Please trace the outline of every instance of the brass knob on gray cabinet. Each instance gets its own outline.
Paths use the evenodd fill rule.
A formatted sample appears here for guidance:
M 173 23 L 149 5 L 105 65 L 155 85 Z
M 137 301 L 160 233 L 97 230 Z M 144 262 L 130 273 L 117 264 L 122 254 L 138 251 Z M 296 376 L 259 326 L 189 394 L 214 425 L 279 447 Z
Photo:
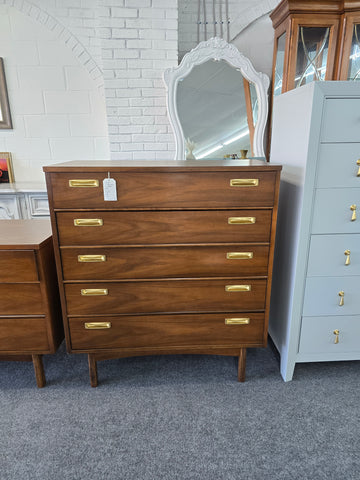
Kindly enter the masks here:
M 360 177 L 360 159 L 358 159 L 356 163 L 359 167 L 357 172 L 357 176 Z
M 350 206 L 350 210 L 354 213 L 352 213 L 351 221 L 355 221 L 356 219 L 356 212 L 357 206 L 358 205 L 354 204 Z
M 350 264 L 350 252 L 351 254 L 350 250 L 346 249 L 348 250 L 345 250 L 344 254 L 346 257 L 345 264 L 346 266 Z
M 343 306 L 344 304 L 344 291 L 340 291 L 338 294 L 340 298 L 339 305 L 339 306 Z
M 333 333 L 335 336 L 335 338 L 334 343 L 337 344 L 339 343 L 339 335 L 340 333 L 338 329 L 335 329 L 333 332 Z

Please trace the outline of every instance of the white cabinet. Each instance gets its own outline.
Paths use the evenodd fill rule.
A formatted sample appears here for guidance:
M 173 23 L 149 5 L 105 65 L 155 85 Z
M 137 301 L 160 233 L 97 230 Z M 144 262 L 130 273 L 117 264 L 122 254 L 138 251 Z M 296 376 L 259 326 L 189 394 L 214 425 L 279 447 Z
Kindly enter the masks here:
M 270 162 L 283 165 L 281 181 L 277 234 L 276 239 L 269 328 L 269 333 L 281 356 L 281 373 L 285 381 L 291 381 L 296 363 L 301 362 L 352 360 L 360 360 L 360 120 L 360 85 L 355 82 L 314 82 L 305 86 L 288 92 L 275 98 L 273 109 L 272 142 Z
M 48 218 L 50 214 L 49 210 L 47 193 L 45 185 L 37 183 L 27 182 L 22 183 L 6 183 L 0 184 L 0 219 L 21 219 L 44 218 Z

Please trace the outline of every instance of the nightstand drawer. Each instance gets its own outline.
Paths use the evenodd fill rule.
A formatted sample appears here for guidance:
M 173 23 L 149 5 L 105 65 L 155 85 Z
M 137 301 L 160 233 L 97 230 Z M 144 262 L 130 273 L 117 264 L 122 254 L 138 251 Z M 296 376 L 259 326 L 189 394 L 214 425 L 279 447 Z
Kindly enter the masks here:
M 82 208 L 120 209 L 125 208 L 214 208 L 235 207 L 240 205 L 249 206 L 272 206 L 274 200 L 275 172 L 193 172 L 175 172 L 175 167 L 171 173 L 163 172 L 136 173 L 126 172 L 110 175 L 116 180 L 117 194 L 117 201 L 104 201 L 103 186 L 103 180 L 108 177 L 108 171 L 91 173 L 51 174 L 51 181 L 55 208 Z
M 340 188 L 336 189 L 317 189 L 315 195 L 314 210 L 312 224 L 312 234 L 339 233 L 360 233 L 360 188 L 349 188 L 347 189 Z
M 162 312 L 201 312 L 263 310 L 265 306 L 266 279 L 235 279 L 227 280 L 177 280 L 120 282 L 116 283 L 89 283 L 65 284 L 65 294 L 67 303 L 68 315 L 93 315 L 106 313 L 108 314 Z
M 255 345 L 262 345 L 264 333 L 264 313 L 236 312 L 218 314 L 156 315 L 142 315 L 114 317 L 112 316 L 102 317 L 100 321 L 93 317 L 70 318 L 69 322 L 72 346 L 76 350 L 86 349 L 117 348 L 132 348 L 153 347 L 155 352 L 158 347 L 196 347 L 220 345 L 224 346 Z
M 38 281 L 39 279 L 34 250 L 4 250 L 1 252 L 0 273 L 0 282 L 27 282 Z
M 338 142 L 359 142 L 360 120 L 360 98 L 328 98 L 324 104 L 324 109 L 322 114 L 323 122 L 321 136 L 321 142 L 323 143 L 327 142 L 331 143 Z
M 360 297 L 359 293 L 360 277 L 356 276 L 351 277 L 345 276 L 343 277 L 308 277 L 306 281 L 304 298 L 303 311 L 303 316 L 353 315 L 358 315 L 360 311 Z
M 328 360 L 336 360 L 336 356 L 349 352 L 358 352 L 360 355 L 360 319 L 358 314 L 353 316 L 314 317 L 303 317 L 302 320 L 299 349 L 299 353 L 304 354 L 312 354 L 325 353 L 335 357 L 333 358 L 329 357 Z M 323 358 L 325 361 L 327 358 Z
M 184 277 L 243 276 L 267 276 L 269 246 L 263 245 L 242 245 L 231 244 L 222 246 L 154 247 L 116 247 L 110 248 L 100 247 L 62 248 L 61 252 L 64 280 L 99 280 L 105 278 L 111 280 L 118 280 L 128 278 Z
M 341 276 L 360 275 L 360 234 L 351 235 L 349 234 L 338 235 L 312 235 L 311 238 L 308 265 L 308 276 Z
M 253 210 L 198 211 L 142 212 L 108 212 L 104 211 L 92 212 L 57 212 L 57 222 L 59 234 L 60 245 L 128 245 L 161 244 L 208 243 L 237 243 L 240 238 L 242 242 L 268 242 L 270 238 L 270 232 L 272 211 L 268 209 Z
M 348 188 L 350 187 L 360 188 L 360 143 L 338 144 L 333 143 L 329 144 L 320 144 L 320 151 L 319 160 L 316 177 L 316 188 Z
M 17 317 L 0 317 L 0 353 L 15 352 L 35 352 L 40 351 L 44 354 L 49 349 L 49 345 L 47 335 L 47 328 L 45 318 L 37 317 L 15 318 Z
M 39 284 L 7 284 L 0 284 L 0 288 L 1 310 L 0 308 L 1 315 L 27 315 L 44 314 L 44 310 L 41 292 Z

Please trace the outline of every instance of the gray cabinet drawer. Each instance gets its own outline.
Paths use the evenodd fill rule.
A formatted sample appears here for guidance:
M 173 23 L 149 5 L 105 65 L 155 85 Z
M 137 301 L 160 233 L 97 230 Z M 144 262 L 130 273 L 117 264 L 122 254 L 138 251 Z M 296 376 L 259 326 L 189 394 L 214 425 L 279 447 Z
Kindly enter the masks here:
M 360 233 L 360 188 L 339 188 L 337 189 L 317 189 L 315 195 L 314 210 L 312 224 L 312 234 L 340 233 Z M 351 221 L 353 213 L 351 209 L 352 204 L 357 206 L 356 214 L 357 220 Z
M 357 276 L 353 277 L 345 276 L 347 277 L 308 277 L 306 281 L 303 308 L 303 316 L 347 315 L 360 315 L 360 297 L 359 293 L 360 277 Z M 340 307 L 340 299 L 339 292 L 344 292 L 343 300 L 344 304 Z
M 344 99 L 336 98 L 328 98 L 325 103 L 323 114 L 323 123 L 321 135 L 321 142 L 359 142 L 360 122 L 360 98 L 348 98 Z
M 312 235 L 311 238 L 308 265 L 308 276 L 341 276 L 360 275 L 360 234 L 351 235 L 349 234 L 341 235 Z
M 342 187 L 344 188 L 351 187 L 360 187 L 360 175 L 357 177 L 360 167 L 357 163 L 360 158 L 360 143 L 352 143 L 348 144 L 322 144 L 320 147 L 320 152 L 316 178 L 316 188 Z
M 322 356 L 323 360 L 333 360 L 340 359 L 343 354 L 350 352 L 357 352 L 358 359 L 360 354 L 360 315 L 353 316 L 314 317 L 303 317 L 302 321 L 299 348 L 299 354 L 316 354 L 320 353 L 329 355 L 328 357 Z M 335 343 L 336 337 L 333 330 L 339 330 L 338 343 Z M 357 358 L 355 354 L 353 358 Z

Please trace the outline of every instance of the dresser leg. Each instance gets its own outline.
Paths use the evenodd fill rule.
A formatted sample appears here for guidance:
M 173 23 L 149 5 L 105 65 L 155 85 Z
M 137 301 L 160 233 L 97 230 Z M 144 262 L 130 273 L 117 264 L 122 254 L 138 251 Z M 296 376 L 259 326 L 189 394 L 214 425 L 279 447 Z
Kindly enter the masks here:
M 32 354 L 32 359 L 35 372 L 36 381 L 38 388 L 41 388 L 45 386 L 46 382 L 43 364 L 42 357 L 42 355 L 40 355 L 34 354 L 33 356 Z
M 238 366 L 238 381 L 240 382 L 244 382 L 245 380 L 246 357 L 246 348 L 241 348 L 239 353 Z
M 88 354 L 89 373 L 90 377 L 90 381 L 91 387 L 97 387 L 98 385 L 97 365 L 96 358 L 95 360 L 95 355 L 91 354 Z

